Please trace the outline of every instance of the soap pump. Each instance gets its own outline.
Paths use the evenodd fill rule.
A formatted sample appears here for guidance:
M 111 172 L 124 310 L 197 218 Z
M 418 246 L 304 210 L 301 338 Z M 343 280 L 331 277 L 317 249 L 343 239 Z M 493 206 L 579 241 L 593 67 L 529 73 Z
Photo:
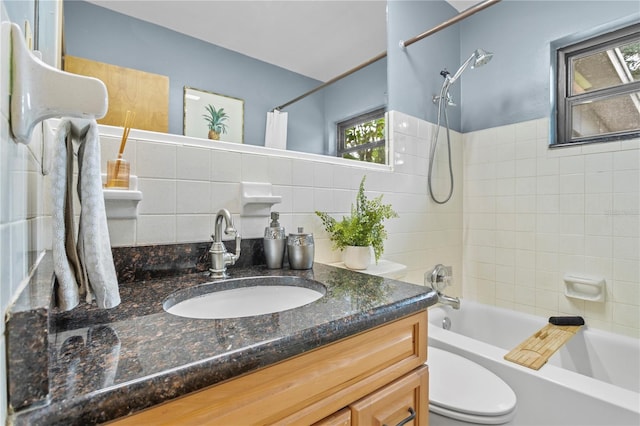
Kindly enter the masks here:
M 279 217 L 279 212 L 271 212 L 271 222 L 269 226 L 265 228 L 264 239 L 264 250 L 267 266 L 270 269 L 281 269 L 283 265 L 284 255 L 286 244 L 286 239 L 285 228 L 280 225 L 278 221 Z

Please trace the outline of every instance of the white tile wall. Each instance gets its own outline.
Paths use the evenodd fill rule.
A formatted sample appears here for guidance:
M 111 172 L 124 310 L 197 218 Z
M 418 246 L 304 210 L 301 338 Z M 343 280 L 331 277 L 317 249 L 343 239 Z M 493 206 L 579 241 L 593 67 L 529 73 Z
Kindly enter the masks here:
M 3 318 L 20 285 L 27 279 L 31 266 L 30 262 L 35 258 L 34 254 L 43 249 L 50 238 L 47 226 L 48 222 L 44 217 L 44 181 L 40 171 L 42 167 L 40 156 L 42 148 L 42 134 L 39 130 L 35 132 L 30 145 L 17 144 L 11 137 L 9 125 L 9 39 L 8 34 L 0 30 L 0 196 L 0 307 Z M 5 338 L 0 340 L 0 383 L 6 383 Z M 0 387 L 0 423 L 5 423 L 7 413 L 6 386 Z M 8 19 L 2 2 L 0 2 L 0 22 Z M 0 324 L 0 333 L 4 336 L 4 320 Z
M 590 326 L 638 337 L 640 332 L 640 152 L 638 140 L 548 149 L 548 120 L 540 119 L 527 122 L 464 134 L 464 295 L 481 301 L 546 316 L 558 314 L 582 314 Z M 604 277 L 607 282 L 607 299 L 604 305 L 565 297 L 562 277 L 568 273 L 579 275 Z
M 281 212 L 281 223 L 289 230 L 294 230 L 300 225 L 316 234 L 316 260 L 327 262 L 340 261 L 340 253 L 334 252 L 314 210 L 329 211 L 337 217 L 348 214 L 362 176 L 367 175 L 366 188 L 371 197 L 383 194 L 384 201 L 392 204 L 401 217 L 387 222 L 389 237 L 385 246 L 385 257 L 408 266 L 407 281 L 423 284 L 423 274 L 438 262 L 454 266 L 454 286 L 449 293 L 461 295 L 462 255 L 462 162 L 461 135 L 454 132 L 452 142 L 456 187 L 452 201 L 443 206 L 428 201 L 426 181 L 430 140 L 433 130 L 432 124 L 398 113 L 390 113 L 390 122 L 392 127 L 391 142 L 400 147 L 394 159 L 394 172 L 384 168 L 364 169 L 358 164 L 346 162 L 339 164 L 328 163 L 321 157 L 308 156 L 290 158 L 273 155 L 273 151 L 250 148 L 250 152 L 236 152 L 224 144 L 196 146 L 186 138 L 166 136 L 161 140 L 146 132 L 132 132 L 124 155 L 131 163 L 132 173 L 137 174 L 143 197 L 138 209 L 138 220 L 110 220 L 109 225 L 112 246 L 138 245 L 208 240 L 212 232 L 215 213 L 221 208 L 229 208 L 243 237 L 258 237 L 262 235 L 248 235 L 256 226 L 241 217 L 240 181 L 271 182 L 273 194 L 282 195 L 282 202 L 274 206 L 274 210 Z M 447 169 L 442 166 L 447 162 L 446 147 L 442 138 L 436 156 L 434 180 L 444 194 L 448 190 Z M 103 163 L 117 152 L 119 142 L 118 133 L 111 129 L 101 136 Z M 242 220 L 247 222 L 243 232 Z M 264 227 L 269 222 L 264 217 Z

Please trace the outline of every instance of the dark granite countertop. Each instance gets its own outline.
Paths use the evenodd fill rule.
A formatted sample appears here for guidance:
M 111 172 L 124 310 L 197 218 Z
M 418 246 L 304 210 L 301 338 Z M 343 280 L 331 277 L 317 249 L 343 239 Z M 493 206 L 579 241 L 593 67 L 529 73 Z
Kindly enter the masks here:
M 278 313 L 235 319 L 190 319 L 169 314 L 163 310 L 163 301 L 174 292 L 212 281 L 206 272 L 193 272 L 162 278 L 140 279 L 120 284 L 122 303 L 116 308 L 104 311 L 86 303 L 68 312 L 52 311 L 49 315 L 49 337 L 48 395 L 45 400 L 18 411 L 10 417 L 14 425 L 91 424 L 108 421 L 260 368 L 419 311 L 435 303 L 437 298 L 429 288 L 360 273 L 316 263 L 312 270 L 296 271 L 288 269 L 270 270 L 263 266 L 229 267 L 230 278 L 258 276 L 299 276 L 322 283 L 326 288 L 326 296 L 308 305 Z

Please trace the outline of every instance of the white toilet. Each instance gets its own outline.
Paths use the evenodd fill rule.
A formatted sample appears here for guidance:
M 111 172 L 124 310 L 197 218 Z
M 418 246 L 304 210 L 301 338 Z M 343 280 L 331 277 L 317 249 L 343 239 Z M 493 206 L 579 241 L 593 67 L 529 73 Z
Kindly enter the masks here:
M 435 347 L 428 347 L 429 383 L 429 426 L 449 425 L 490 424 L 508 424 L 515 416 L 517 399 L 513 390 L 500 378 L 484 367 L 458 355 Z

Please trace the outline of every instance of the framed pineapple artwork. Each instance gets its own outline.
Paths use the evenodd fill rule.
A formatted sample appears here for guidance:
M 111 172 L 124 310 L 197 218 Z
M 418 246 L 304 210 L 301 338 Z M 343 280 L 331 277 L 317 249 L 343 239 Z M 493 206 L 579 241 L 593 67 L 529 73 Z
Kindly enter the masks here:
M 205 138 L 227 142 L 243 143 L 244 135 L 244 100 L 185 86 L 184 91 L 184 103 L 183 134 L 190 137 Z

